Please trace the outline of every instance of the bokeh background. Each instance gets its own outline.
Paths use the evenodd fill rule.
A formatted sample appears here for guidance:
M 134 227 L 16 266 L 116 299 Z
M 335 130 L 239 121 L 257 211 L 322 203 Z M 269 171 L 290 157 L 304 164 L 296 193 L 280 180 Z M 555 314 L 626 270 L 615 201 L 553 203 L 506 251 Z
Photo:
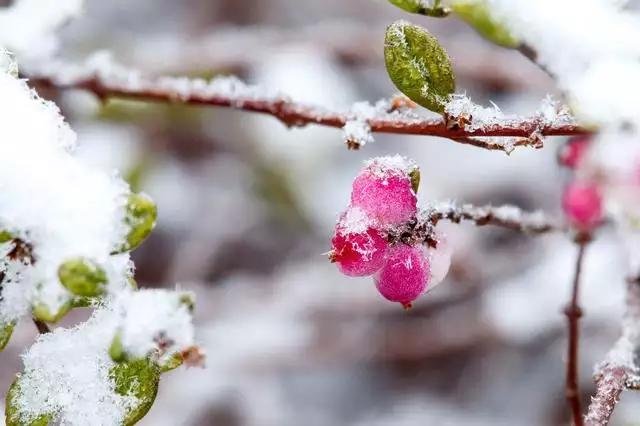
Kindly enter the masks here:
M 159 205 L 159 225 L 146 243 L 134 253 L 137 283 L 146 287 L 178 287 L 196 292 L 198 338 L 207 353 L 206 369 L 179 369 L 164 376 L 157 401 L 141 426 L 261 426 L 566 425 L 569 421 L 564 396 L 566 329 L 561 310 L 568 299 L 576 248 L 564 235 L 526 237 L 507 230 L 443 224 L 455 251 L 452 269 L 445 282 L 418 301 L 409 313 L 381 298 L 370 279 L 347 279 L 325 258 L 337 214 L 347 206 L 351 181 L 368 157 L 399 153 L 415 160 L 422 170 L 421 202 L 450 199 L 477 204 L 513 204 L 527 210 L 541 209 L 552 215 L 559 215 L 559 194 L 567 175 L 555 163 L 556 152 L 563 138 L 548 139 L 543 150 L 518 149 L 510 156 L 425 136 L 376 135 L 376 140 L 359 151 L 347 151 L 339 130 L 311 126 L 289 130 L 274 118 L 224 109 L 111 101 L 104 105 L 88 93 L 46 89 L 41 94 L 57 102 L 79 136 L 80 154 L 106 170 L 119 169 L 135 189 L 149 193 Z M 440 20 L 406 14 L 382 0 L 137 0 L 87 0 L 85 15 L 62 29 L 62 57 L 80 60 L 96 50 L 109 49 L 116 59 L 151 75 L 213 76 L 230 74 L 283 91 L 296 100 L 329 106 L 388 97 L 396 92 L 386 73 L 382 56 L 384 28 L 396 19 L 408 19 L 429 29 L 449 52 L 457 74 L 458 88 L 480 104 L 493 101 L 507 112 L 532 114 L 547 93 L 554 93 L 553 81 L 519 54 L 492 46 L 455 18 Z M 623 297 L 623 258 L 614 236 L 606 227 L 588 250 L 581 303 L 584 309 L 580 360 L 584 403 L 593 391 L 591 370 L 617 337 Z M 32 323 L 22 323 L 0 359 L 0 388 L 4 392 L 20 367 L 19 353 L 36 337 Z M 625 425 L 640 417 L 635 395 L 625 392 L 612 424 Z M 88 314 L 79 309 L 65 319 L 64 326 L 82 320 Z

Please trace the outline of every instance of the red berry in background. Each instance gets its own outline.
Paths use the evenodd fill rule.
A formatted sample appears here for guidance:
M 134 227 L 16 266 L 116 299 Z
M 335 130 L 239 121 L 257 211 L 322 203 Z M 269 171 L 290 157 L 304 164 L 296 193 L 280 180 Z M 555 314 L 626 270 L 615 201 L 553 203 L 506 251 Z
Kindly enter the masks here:
M 410 174 L 416 167 L 411 163 L 398 155 L 393 157 L 379 157 L 370 161 L 367 166 L 356 178 L 353 183 L 351 198 L 351 205 L 360 208 L 373 220 L 383 227 L 403 225 L 417 213 L 417 198 L 413 188 Z
M 351 208 L 343 213 L 336 227 L 335 235 L 332 240 L 332 250 L 330 254 L 331 260 L 336 263 L 340 271 L 347 276 L 358 277 L 372 275 L 382 267 L 388 247 L 388 243 L 384 234 L 372 226 L 371 222 L 363 211 L 358 208 Z
M 586 152 L 591 145 L 592 136 L 586 135 L 581 136 L 577 136 L 570 139 L 561 147 L 558 153 L 558 160 L 559 164 L 570 169 L 576 169 L 583 159 Z
M 388 300 L 401 303 L 406 309 L 410 308 L 413 301 L 423 294 L 430 280 L 430 267 L 423 250 L 422 246 L 411 246 L 403 244 L 398 244 L 390 249 L 385 263 L 381 270 L 373 277 L 377 288 L 381 295 Z
M 580 182 L 576 181 L 571 183 L 565 187 L 562 197 L 562 206 L 564 213 L 571 225 L 581 231 L 589 231 L 599 224 L 602 218 L 602 197 L 599 188 L 594 184 L 587 182 Z

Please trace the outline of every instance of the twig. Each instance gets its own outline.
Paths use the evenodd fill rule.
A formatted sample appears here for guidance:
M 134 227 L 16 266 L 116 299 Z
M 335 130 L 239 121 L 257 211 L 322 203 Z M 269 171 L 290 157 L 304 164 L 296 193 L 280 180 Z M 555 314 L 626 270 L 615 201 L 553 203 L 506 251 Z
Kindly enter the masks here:
M 581 273 L 585 250 L 589 238 L 580 236 L 577 242 L 578 246 L 578 254 L 576 262 L 571 298 L 564 311 L 567 318 L 569 334 L 568 339 L 568 354 L 565 390 L 567 401 L 572 413 L 572 417 L 576 426 L 583 426 L 584 423 L 580 398 L 579 381 L 579 358 L 578 354 L 579 348 L 579 321 L 582 315 L 582 311 L 578 302 Z
M 35 325 L 37 329 L 40 334 L 46 334 L 51 332 L 51 330 L 48 325 L 44 322 L 38 319 L 34 318 L 32 318 L 33 322 Z
M 285 29 L 281 27 L 257 26 L 253 27 L 218 27 L 203 36 L 178 38 L 173 33 L 165 39 L 137 40 L 128 45 L 123 57 L 135 67 L 154 74 L 180 74 L 201 70 L 223 70 L 237 74 L 263 62 L 275 53 L 291 48 L 306 49 L 327 54 L 351 66 L 381 65 L 384 60 L 383 50 L 380 46 L 381 38 L 388 21 L 364 24 L 356 21 L 332 20 L 297 28 Z M 499 87 L 509 90 L 531 90 L 545 92 L 553 89 L 552 81 L 527 61 L 520 58 L 510 50 L 498 48 L 489 44 L 470 43 L 469 39 L 476 36 L 470 33 L 469 38 L 463 36 L 441 40 L 444 48 L 455 61 L 456 77 L 461 80 L 472 80 L 484 86 Z
M 283 94 L 258 86 L 247 85 L 235 77 L 219 77 L 209 81 L 175 77 L 162 77 L 151 79 L 102 57 L 95 57 L 80 65 L 51 62 L 37 67 L 37 71 L 27 72 L 31 84 L 64 89 L 78 89 L 92 92 L 101 99 L 115 98 L 144 101 L 225 107 L 246 111 L 272 115 L 289 127 L 311 124 L 340 128 L 352 120 L 367 123 L 371 132 L 438 136 L 494 150 L 509 151 L 513 146 L 505 146 L 499 143 L 485 143 L 468 139 L 472 137 L 517 137 L 528 138 L 535 134 L 541 136 L 554 136 L 586 134 L 591 132 L 570 121 L 547 122 L 538 116 L 526 118 L 497 118 L 487 125 L 452 126 L 441 118 L 426 118 L 405 109 L 395 110 L 389 107 L 390 102 L 380 102 L 375 105 L 360 102 L 347 110 L 329 109 L 318 106 L 296 103 Z M 519 145 L 528 145 L 522 141 Z
M 524 212 L 516 206 L 506 205 L 496 207 L 488 206 L 476 207 L 470 204 L 458 205 L 448 202 L 433 206 L 424 213 L 426 219 L 435 225 L 439 220 L 446 219 L 458 224 L 462 220 L 473 221 L 478 226 L 492 225 L 514 230 L 527 234 L 541 234 L 556 231 L 561 231 L 565 230 L 565 226 L 558 221 L 546 217 L 544 213 L 540 211 L 530 213 Z
M 635 361 L 635 353 L 640 344 L 640 283 L 635 278 L 627 283 L 626 310 L 622 326 L 622 334 L 608 353 L 604 362 L 597 366 L 595 376 L 596 384 L 596 392 L 589 405 L 585 419 L 585 426 L 602 426 L 607 425 L 619 400 L 620 395 L 625 388 L 638 389 L 638 368 Z
M 478 207 L 468 204 L 460 205 L 450 202 L 445 202 L 427 207 L 421 211 L 414 220 L 399 228 L 388 230 L 388 240 L 392 245 L 400 242 L 411 245 L 418 243 L 423 243 L 433 247 L 437 247 L 438 239 L 434 228 L 440 220 L 448 220 L 458 224 L 463 220 L 474 222 L 476 226 L 492 225 L 521 232 L 525 234 L 533 235 L 566 230 L 565 226 L 557 221 L 547 218 L 543 212 L 539 211 L 531 213 L 524 212 L 515 206 L 505 205 L 497 207 L 489 206 Z

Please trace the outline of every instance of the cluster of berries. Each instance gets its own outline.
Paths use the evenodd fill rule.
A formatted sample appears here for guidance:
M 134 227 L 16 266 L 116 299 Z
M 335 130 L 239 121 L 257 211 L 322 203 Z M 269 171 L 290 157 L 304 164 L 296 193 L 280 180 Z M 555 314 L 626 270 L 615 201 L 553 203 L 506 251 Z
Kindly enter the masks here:
M 603 211 L 602 190 L 596 182 L 576 174 L 573 179 L 564 189 L 562 197 L 562 205 L 563 211 L 570 225 L 578 232 L 587 233 L 599 225 L 603 217 Z M 591 136 L 578 136 L 568 140 L 559 152 L 558 159 L 559 164 L 575 172 L 580 168 L 592 143 Z
M 451 259 L 451 251 L 442 234 L 437 234 L 437 248 L 428 247 L 420 242 L 412 244 L 391 241 L 390 235 L 397 235 L 399 229 L 406 229 L 409 223 L 415 222 L 418 212 L 416 194 L 420 179 L 419 168 L 401 156 L 375 158 L 369 161 L 353 182 L 350 204 L 346 211 L 342 212 L 337 223 L 329 256 L 343 274 L 353 277 L 373 276 L 376 287 L 382 296 L 391 301 L 400 303 L 408 310 L 416 299 L 442 281 L 448 272 Z

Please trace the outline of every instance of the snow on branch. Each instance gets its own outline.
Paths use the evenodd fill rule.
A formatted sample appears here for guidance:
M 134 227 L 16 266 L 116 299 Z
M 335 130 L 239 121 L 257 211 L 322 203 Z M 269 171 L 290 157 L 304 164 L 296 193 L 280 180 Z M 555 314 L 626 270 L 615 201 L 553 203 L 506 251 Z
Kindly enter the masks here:
M 428 208 L 423 212 L 424 218 L 434 224 L 443 219 L 458 223 L 464 220 L 473 222 L 478 226 L 492 225 L 514 230 L 528 234 L 539 234 L 565 230 L 565 226 L 559 221 L 548 218 L 542 211 L 530 212 L 523 212 L 520 208 L 510 205 L 505 205 L 496 207 L 490 206 L 484 206 L 478 207 L 468 204 L 459 205 L 449 202 L 444 202 L 432 206 Z
M 585 426 L 607 425 L 622 392 L 626 388 L 636 389 L 640 387 L 639 369 L 635 361 L 635 354 L 640 345 L 640 283 L 635 280 L 630 280 L 627 285 L 626 311 L 622 326 L 622 334 L 608 353 L 604 361 L 596 367 L 595 379 L 597 384 L 596 393 L 592 398 L 585 420 Z
M 516 146 L 540 146 L 541 137 L 583 134 L 590 132 L 574 122 L 570 116 L 563 114 L 548 115 L 549 109 L 545 106 L 533 116 L 524 118 L 504 115 L 497 108 L 484 110 L 474 106 L 464 96 L 453 98 L 451 111 L 446 118 L 426 118 L 417 114 L 408 106 L 393 100 L 383 100 L 373 104 L 362 102 L 354 104 L 351 108 L 333 109 L 294 102 L 285 94 L 257 85 L 249 85 L 235 77 L 218 77 L 208 81 L 203 79 L 180 77 L 146 77 L 139 72 L 113 62 L 108 54 L 97 53 L 88 58 L 83 64 L 71 64 L 59 61 L 50 61 L 39 66 L 33 66 L 26 73 L 31 83 L 63 89 L 79 89 L 91 92 L 103 100 L 110 98 L 224 107 L 272 115 L 289 127 L 313 124 L 344 129 L 346 142 L 358 145 L 368 141 L 371 132 L 437 136 L 488 149 L 509 152 Z M 483 139 L 490 137 L 509 137 L 505 142 Z M 455 110 L 461 115 L 452 115 Z

